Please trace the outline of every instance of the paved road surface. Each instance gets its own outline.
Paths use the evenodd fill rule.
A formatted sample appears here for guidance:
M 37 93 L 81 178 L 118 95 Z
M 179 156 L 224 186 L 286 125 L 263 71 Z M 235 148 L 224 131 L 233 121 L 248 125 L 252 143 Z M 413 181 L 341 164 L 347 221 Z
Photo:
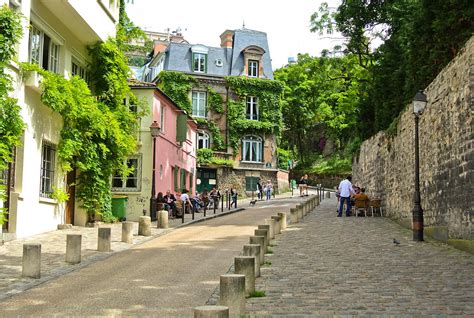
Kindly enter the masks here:
M 192 316 L 192 308 L 205 303 L 219 283 L 219 275 L 226 273 L 233 262 L 233 257 L 241 253 L 243 244 L 248 243 L 248 237 L 264 219 L 281 211 L 288 212 L 290 207 L 296 205 L 299 198 L 258 202 L 255 208 L 176 230 L 168 234 L 112 256 L 106 259 L 22 293 L 0 303 L 0 317 L 20 317 L 29 315 L 49 317 L 53 315 L 62 316 L 113 316 L 122 315 L 127 316 L 188 317 Z
M 411 231 L 404 229 L 387 219 L 378 217 L 356 218 L 336 217 L 335 199 L 326 200 L 299 224 L 292 225 L 274 241 L 273 254 L 269 257 L 272 264 L 269 268 L 262 268 L 262 278 L 257 279 L 257 290 L 264 290 L 267 296 L 262 298 L 252 298 L 247 301 L 248 312 L 253 317 L 330 317 L 334 316 L 357 317 L 474 317 L 474 256 L 440 243 L 428 242 L 413 242 Z M 397 238 L 402 244 L 394 246 L 392 238 Z

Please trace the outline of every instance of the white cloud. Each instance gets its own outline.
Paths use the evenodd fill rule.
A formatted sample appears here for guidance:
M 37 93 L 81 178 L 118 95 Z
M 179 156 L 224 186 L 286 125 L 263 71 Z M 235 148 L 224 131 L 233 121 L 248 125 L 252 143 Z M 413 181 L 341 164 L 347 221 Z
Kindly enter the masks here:
M 309 32 L 310 18 L 311 14 L 317 10 L 322 0 L 295 0 L 291 1 L 257 0 L 222 1 L 205 0 L 191 1 L 175 0 L 170 1 L 136 0 L 127 4 L 127 12 L 131 20 L 136 24 L 150 31 L 159 31 L 163 32 L 168 28 L 175 30 L 179 27 L 187 41 L 194 44 L 200 43 L 209 46 L 220 46 L 219 36 L 224 30 L 241 28 L 244 21 L 246 28 L 267 32 L 273 68 L 278 68 L 286 64 L 289 56 L 295 57 L 299 53 L 307 53 L 318 56 L 323 49 L 330 49 L 341 41 L 327 39 L 321 39 L 317 34 Z M 336 6 L 341 0 L 329 0 L 330 5 Z

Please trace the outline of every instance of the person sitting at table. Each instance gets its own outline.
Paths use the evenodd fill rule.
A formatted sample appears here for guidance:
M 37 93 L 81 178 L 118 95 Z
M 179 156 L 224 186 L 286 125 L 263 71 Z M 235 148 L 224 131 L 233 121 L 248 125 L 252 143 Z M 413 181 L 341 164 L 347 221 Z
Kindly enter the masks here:
M 163 197 L 166 203 L 169 207 L 169 210 L 168 210 L 170 218 L 174 218 L 178 215 L 177 214 L 176 197 L 173 194 L 172 195 L 170 190 L 167 190 L 165 197 L 164 195 Z
M 358 210 L 359 209 L 364 209 L 365 211 L 365 215 L 366 215 L 368 210 L 369 204 L 369 198 L 365 193 L 365 188 L 361 188 L 359 192 L 354 195 L 355 203 L 355 212 L 357 216 Z

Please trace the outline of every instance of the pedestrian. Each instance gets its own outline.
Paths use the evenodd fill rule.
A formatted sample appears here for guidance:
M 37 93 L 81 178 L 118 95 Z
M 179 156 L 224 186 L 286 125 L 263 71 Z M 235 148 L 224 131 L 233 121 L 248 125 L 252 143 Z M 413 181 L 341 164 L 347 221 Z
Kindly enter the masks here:
M 345 179 L 341 181 L 338 188 L 340 195 L 340 200 L 338 214 L 337 216 L 340 217 L 342 216 L 342 212 L 344 204 L 345 201 L 346 203 L 346 217 L 350 217 L 351 207 L 351 195 L 355 194 L 354 190 L 351 182 L 352 178 L 349 174 Z
M 260 182 L 260 179 L 258 179 L 257 184 L 257 197 L 259 200 L 263 200 L 263 188 Z
M 235 209 L 236 206 L 237 204 L 237 190 L 234 190 L 232 187 L 230 191 L 231 197 L 231 201 L 230 206 L 231 208 L 233 204 Z
M 191 210 L 187 210 L 187 207 L 192 208 L 193 206 L 193 205 L 190 199 L 188 194 L 188 190 L 184 189 L 181 194 L 180 198 L 184 207 L 185 207 L 185 210 L 189 211 Z
M 266 200 L 270 200 L 271 198 L 272 193 L 273 189 L 273 186 L 270 180 L 269 179 L 265 187 L 266 189 Z
M 300 178 L 299 185 L 300 195 L 301 197 L 305 196 L 305 191 L 307 195 L 308 183 L 308 175 L 306 174 Z

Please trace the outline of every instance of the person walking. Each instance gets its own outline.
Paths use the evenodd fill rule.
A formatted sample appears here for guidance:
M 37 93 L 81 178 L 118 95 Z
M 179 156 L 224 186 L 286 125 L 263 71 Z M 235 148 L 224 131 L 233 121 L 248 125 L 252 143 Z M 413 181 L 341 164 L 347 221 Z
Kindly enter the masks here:
M 341 181 L 338 187 L 339 192 L 340 194 L 340 198 L 338 214 L 337 216 L 340 217 L 342 216 L 342 212 L 344 204 L 345 201 L 346 203 L 346 217 L 350 216 L 351 209 L 351 205 L 350 198 L 351 200 L 351 195 L 355 193 L 351 182 L 352 178 L 349 174 L 345 179 Z
M 257 197 L 259 200 L 263 200 L 263 188 L 260 182 L 260 178 L 257 182 Z
M 265 188 L 266 186 L 266 200 L 270 200 L 271 198 L 272 193 L 273 189 L 273 186 L 270 180 L 269 180 L 266 185 Z

